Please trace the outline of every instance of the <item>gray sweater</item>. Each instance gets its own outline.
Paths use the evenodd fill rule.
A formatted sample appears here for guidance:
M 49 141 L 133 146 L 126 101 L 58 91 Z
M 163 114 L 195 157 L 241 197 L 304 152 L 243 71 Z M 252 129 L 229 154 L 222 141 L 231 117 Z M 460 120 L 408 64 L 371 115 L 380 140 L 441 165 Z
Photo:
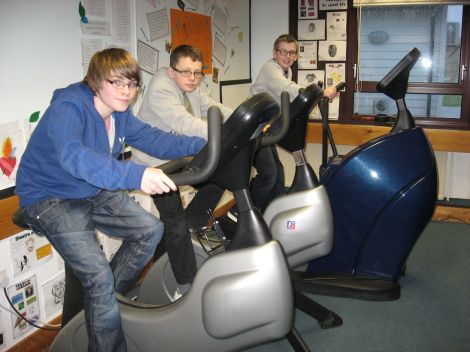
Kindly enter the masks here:
M 172 78 L 168 76 L 168 68 L 161 68 L 157 72 L 151 79 L 138 114 L 138 118 L 147 123 L 164 131 L 180 135 L 195 136 L 201 137 L 207 139 L 207 111 L 211 106 L 215 106 L 219 107 L 224 117 L 224 121 L 230 116 L 233 110 L 215 101 L 209 96 L 201 91 L 199 87 L 191 93 L 187 93 L 194 115 L 192 115 L 185 109 L 183 101 L 183 93 Z M 136 162 L 148 165 L 158 166 L 166 161 L 152 157 L 137 149 L 132 148 L 132 160 Z

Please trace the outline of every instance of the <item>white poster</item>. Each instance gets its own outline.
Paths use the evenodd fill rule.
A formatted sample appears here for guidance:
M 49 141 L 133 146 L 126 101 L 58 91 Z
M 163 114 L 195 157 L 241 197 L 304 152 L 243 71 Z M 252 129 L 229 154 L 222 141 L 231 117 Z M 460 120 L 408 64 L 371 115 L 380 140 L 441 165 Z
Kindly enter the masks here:
M 44 283 L 42 287 L 43 293 L 46 321 L 49 321 L 56 317 L 62 310 L 65 291 L 65 273 L 63 272 L 50 280 Z
M 0 189 L 3 189 L 15 186 L 18 166 L 22 155 L 25 149 L 26 143 L 23 130 L 23 122 L 18 120 L 19 121 L 4 122 L 0 123 L 0 141 L 1 145 L 0 166 Z
M 318 0 L 298 0 L 298 19 L 313 19 L 318 18 Z
M 52 246 L 45 237 L 36 235 L 35 233 L 30 230 L 25 230 L 9 238 L 13 269 L 13 274 L 15 277 L 19 275 L 27 272 L 52 258 Z
M 147 44 L 142 41 L 138 40 L 137 45 L 137 57 L 140 69 L 152 75 L 155 74 L 158 69 L 159 57 L 159 51 L 153 47 Z
M 347 20 L 347 14 L 346 10 L 341 12 L 328 12 L 327 15 L 326 28 L 327 26 L 327 40 L 346 40 L 347 36 L 347 30 L 346 26 Z
M 319 20 L 304 20 L 298 21 L 298 40 L 322 40 L 326 39 L 325 36 L 325 22 L 324 18 Z
M 318 61 L 346 61 L 346 41 L 327 41 L 320 41 L 318 51 Z
M 9 287 L 7 291 L 11 301 L 16 310 L 25 318 L 29 320 L 33 319 L 38 320 L 40 315 L 40 311 L 38 293 L 35 274 L 29 278 L 21 281 Z M 32 328 L 32 326 L 15 313 L 11 313 L 13 337 L 16 339 Z
M 310 85 L 315 83 L 316 84 L 321 81 L 323 83 L 324 83 L 325 77 L 325 71 L 323 70 L 298 70 L 297 75 L 297 82 L 299 85 L 306 86 Z
M 299 47 L 298 66 L 299 70 L 302 69 L 316 69 L 318 60 L 317 53 L 317 41 L 299 41 Z
M 346 0 L 319 0 L 319 9 L 322 10 L 338 10 L 347 9 L 348 1 Z
M 169 22 L 166 8 L 162 8 L 164 9 L 157 10 L 147 14 L 147 22 L 150 35 L 150 41 L 153 41 L 159 38 L 169 35 Z M 145 31 L 144 34 L 145 36 Z

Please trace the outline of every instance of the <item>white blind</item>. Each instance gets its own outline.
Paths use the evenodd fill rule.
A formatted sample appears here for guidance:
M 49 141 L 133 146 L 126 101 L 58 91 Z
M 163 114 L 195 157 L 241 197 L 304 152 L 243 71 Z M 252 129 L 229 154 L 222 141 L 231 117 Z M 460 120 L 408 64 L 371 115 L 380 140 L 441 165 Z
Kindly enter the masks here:
M 470 5 L 470 0 L 462 0 L 458 1 L 454 0 L 353 0 L 354 7 L 367 6 L 396 6 L 401 5 L 399 6 L 414 5 Z

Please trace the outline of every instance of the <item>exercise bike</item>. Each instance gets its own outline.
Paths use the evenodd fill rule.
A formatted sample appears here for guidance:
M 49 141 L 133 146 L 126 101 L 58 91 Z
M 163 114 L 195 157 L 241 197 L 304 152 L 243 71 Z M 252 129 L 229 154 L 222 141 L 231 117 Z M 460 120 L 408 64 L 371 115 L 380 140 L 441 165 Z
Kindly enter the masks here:
M 246 190 L 240 190 L 237 196 L 241 204 L 245 204 L 247 231 L 240 231 L 238 242 L 233 241 L 233 250 L 210 258 L 202 264 L 194 280 L 191 290 L 177 302 L 161 306 L 132 301 L 117 293 L 123 326 L 129 351 L 186 350 L 190 343 L 192 351 L 234 351 L 248 348 L 286 336 L 291 329 L 293 318 L 293 307 L 292 286 L 286 261 L 280 246 L 271 236 L 263 220 L 252 208 L 251 198 Z M 179 169 L 185 164 L 182 172 L 168 175 L 177 185 L 201 183 L 211 175 L 216 178 L 225 179 L 232 174 L 235 182 L 240 182 L 234 171 L 238 169 L 241 175 L 249 179 L 249 170 L 237 167 L 237 158 L 252 158 L 254 141 L 270 118 L 279 114 L 279 107 L 268 94 L 259 94 L 240 105 L 223 126 L 222 135 L 224 142 L 220 147 L 220 158 L 214 154 L 219 149 L 220 137 L 216 142 L 211 138 L 207 146 L 188 163 L 180 161 L 170 162 L 164 171 Z M 83 310 L 67 323 L 58 334 L 51 347 L 50 351 L 86 351 L 88 344 Z M 210 137 L 221 119 L 220 110 L 212 107 L 209 112 Z M 17 225 L 26 226 L 19 218 L 13 218 Z M 174 334 L 181 330 L 185 336 L 184 340 Z M 267 298 L 268 292 L 277 292 Z
M 307 271 L 294 273 L 296 289 L 305 292 L 335 296 L 378 301 L 394 300 L 400 297 L 399 277 L 403 274 L 407 258 L 422 231 L 431 218 L 437 201 L 437 171 L 435 157 L 431 146 L 422 128 L 416 126 L 405 102 L 410 71 L 420 57 L 420 52 L 415 47 L 378 83 L 377 90 L 395 100 L 398 110 L 396 124 L 391 128 L 390 133 L 365 143 L 343 156 L 338 155 L 328 123 L 327 102 L 321 107 L 323 122 L 323 150 L 320 180 L 326 189 L 332 206 L 335 232 L 333 250 L 327 255 L 309 262 Z M 334 154 L 327 160 L 328 140 Z
M 281 243 L 290 267 L 294 268 L 329 253 L 333 244 L 333 219 L 330 205 L 325 188 L 319 184 L 317 177 L 305 158 L 303 150 L 309 113 L 323 95 L 323 90 L 316 84 L 303 89 L 290 105 L 287 93 L 282 96 L 283 121 L 280 125 L 280 134 L 261 139 L 263 145 L 277 143 L 293 153 L 297 165 L 295 179 L 287 195 L 275 199 L 266 210 L 263 217 L 273 236 Z M 177 284 L 166 253 L 158 259 L 150 270 L 140 288 L 139 300 L 153 303 L 170 302 Z M 220 227 L 217 220 L 213 219 L 213 226 L 191 236 L 198 264 L 199 266 L 208 258 L 230 249 L 232 245 L 231 238 L 238 238 L 237 234 L 228 236 Z M 323 329 L 341 325 L 342 321 L 338 315 L 308 298 L 300 292 L 295 291 L 295 306 L 315 318 Z M 295 328 L 286 337 L 296 351 L 310 351 Z M 237 223 L 232 225 L 240 229 L 246 211 L 234 192 L 239 215 Z M 243 162 L 251 168 L 251 159 Z

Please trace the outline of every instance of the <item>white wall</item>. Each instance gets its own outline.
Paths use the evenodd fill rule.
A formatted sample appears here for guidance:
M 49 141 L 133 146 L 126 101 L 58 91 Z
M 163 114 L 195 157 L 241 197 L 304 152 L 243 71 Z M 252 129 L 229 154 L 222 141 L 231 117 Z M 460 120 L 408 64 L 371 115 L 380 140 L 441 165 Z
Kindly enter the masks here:
M 275 39 L 282 34 L 288 33 L 289 29 L 289 0 L 252 0 L 251 5 L 251 58 L 252 80 L 255 81 L 258 73 L 265 61 L 272 57 L 272 50 Z

